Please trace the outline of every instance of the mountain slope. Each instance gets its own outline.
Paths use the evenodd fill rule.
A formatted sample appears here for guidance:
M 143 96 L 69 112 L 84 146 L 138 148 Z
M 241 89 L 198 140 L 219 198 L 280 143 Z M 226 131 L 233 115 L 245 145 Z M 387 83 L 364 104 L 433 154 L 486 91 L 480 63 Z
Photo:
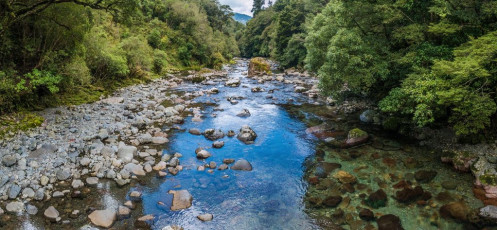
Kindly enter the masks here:
M 245 24 L 249 21 L 252 17 L 248 15 L 238 13 L 234 13 L 234 14 L 233 18 L 237 21 L 242 23 Z

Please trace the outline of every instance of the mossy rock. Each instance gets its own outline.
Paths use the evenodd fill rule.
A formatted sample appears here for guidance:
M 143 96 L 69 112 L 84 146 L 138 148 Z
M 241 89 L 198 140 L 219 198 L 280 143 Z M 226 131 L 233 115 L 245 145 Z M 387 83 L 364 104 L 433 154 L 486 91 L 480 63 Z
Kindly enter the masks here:
M 359 138 L 368 136 L 368 133 L 358 128 L 353 128 L 355 129 L 350 130 L 348 134 L 348 138 L 350 139 L 355 138 Z
M 484 174 L 479 177 L 480 182 L 484 185 L 488 185 L 495 186 L 497 185 L 497 175 L 488 174 Z
M 260 74 L 272 74 L 271 70 L 270 69 L 270 64 L 264 59 L 260 57 L 256 57 L 251 59 L 249 65 L 249 70 L 248 72 L 249 76 L 252 76 Z
M 44 118 L 34 113 L 22 112 L 8 115 L 6 115 L 0 118 L 0 138 L 4 137 L 10 133 L 15 133 L 18 131 L 26 131 L 33 128 L 38 127 L 44 122 Z

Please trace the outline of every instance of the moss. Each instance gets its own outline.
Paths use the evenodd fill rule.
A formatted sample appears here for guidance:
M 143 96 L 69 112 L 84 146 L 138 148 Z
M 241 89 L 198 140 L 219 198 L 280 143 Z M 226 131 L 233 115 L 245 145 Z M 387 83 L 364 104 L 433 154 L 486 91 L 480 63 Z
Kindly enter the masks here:
M 493 175 L 485 174 L 479 177 L 480 182 L 484 185 L 488 185 L 495 186 L 497 185 L 497 175 Z
M 44 122 L 44 118 L 34 113 L 26 112 L 20 112 L 18 113 L 11 114 L 0 117 L 0 138 L 4 138 L 11 134 L 13 134 L 19 131 L 26 131 L 33 128 L 38 127 Z
M 364 131 L 358 128 L 357 128 L 350 130 L 348 134 L 348 138 L 356 138 L 363 137 L 368 135 L 367 132 Z
M 196 75 L 192 78 L 192 82 L 195 83 L 199 83 L 205 80 L 206 78 L 206 77 L 198 75 Z
M 267 61 L 262 58 L 258 57 L 251 59 L 249 65 L 250 65 L 249 69 L 254 71 L 260 73 L 272 74 L 270 69 L 270 65 Z
M 376 200 L 366 199 L 365 201 L 366 205 L 367 205 L 373 208 L 377 209 L 383 207 L 387 206 L 386 205 L 386 200 Z

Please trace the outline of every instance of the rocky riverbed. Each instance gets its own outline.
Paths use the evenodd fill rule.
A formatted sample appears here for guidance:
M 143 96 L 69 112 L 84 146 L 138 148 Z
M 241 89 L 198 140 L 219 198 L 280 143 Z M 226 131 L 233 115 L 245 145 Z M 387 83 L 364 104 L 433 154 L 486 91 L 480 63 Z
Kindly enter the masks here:
M 264 229 L 342 229 L 390 229 L 437 228 L 469 226 L 480 227 L 492 225 L 496 217 L 494 205 L 480 209 L 484 205 L 473 196 L 471 175 L 454 172 L 440 161 L 440 156 L 409 142 L 403 142 L 370 124 L 376 122 L 374 116 L 358 115 L 363 111 L 371 108 L 366 103 L 346 102 L 337 108 L 332 100 L 318 97 L 317 79 L 307 74 L 294 71 L 272 74 L 253 72 L 247 77 L 247 60 L 238 60 L 236 64 L 219 71 L 170 75 L 147 84 L 123 88 L 95 103 L 77 106 L 53 108 L 39 113 L 46 119 L 42 126 L 0 142 L 0 227 L 8 229 L 90 229 L 95 228 L 140 229 Z

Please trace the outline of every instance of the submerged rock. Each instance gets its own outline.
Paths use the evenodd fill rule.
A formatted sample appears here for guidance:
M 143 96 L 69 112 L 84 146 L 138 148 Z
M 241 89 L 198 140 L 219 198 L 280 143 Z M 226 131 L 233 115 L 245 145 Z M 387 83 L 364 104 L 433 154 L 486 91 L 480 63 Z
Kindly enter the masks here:
M 231 165 L 231 169 L 234 170 L 248 171 L 252 171 L 252 166 L 247 160 L 241 159 L 239 161 L 238 159 L 232 167 Z
M 415 175 L 414 175 L 416 180 L 421 183 L 428 183 L 430 182 L 436 177 L 437 173 L 436 171 L 428 170 L 420 170 L 415 173 Z
M 468 215 L 470 211 L 469 207 L 463 202 L 459 201 L 460 202 L 452 202 L 442 206 L 440 209 L 440 214 L 443 218 L 450 219 L 450 218 L 462 221 L 466 221 L 468 219 Z
M 98 227 L 109 228 L 113 225 L 115 221 L 117 216 L 117 212 L 115 210 L 109 209 L 105 209 L 107 210 L 96 210 L 91 213 L 88 217 L 92 223 L 93 224 Z
M 356 177 L 345 171 L 341 170 L 332 176 L 337 179 L 342 183 L 348 183 L 353 184 L 357 182 L 357 181 Z
M 322 201 L 322 204 L 328 207 L 335 207 L 339 205 L 342 201 L 342 197 L 340 196 L 330 196 L 328 197 Z
M 154 218 L 154 216 L 152 215 L 145 215 L 135 220 L 134 225 L 136 228 L 145 229 L 150 229 L 153 224 Z
M 365 199 L 365 203 L 369 206 L 373 208 L 376 208 L 385 207 L 387 203 L 388 198 L 386 193 L 381 189 L 380 189 L 375 192 L 370 194 L 366 200 Z
M 356 128 L 351 130 L 350 130 L 348 134 L 347 139 L 345 142 L 344 146 L 347 147 L 351 147 L 359 145 L 365 143 L 369 140 L 369 136 L 368 133 L 360 129 Z
M 190 193 L 186 190 L 170 190 L 168 193 L 173 195 L 173 199 L 171 208 L 169 208 L 173 211 L 176 211 L 189 208 L 192 204 L 193 198 Z
M 367 209 L 363 209 L 359 212 L 359 216 L 362 220 L 369 221 L 374 220 L 375 218 L 374 214 L 371 210 Z
M 404 228 L 402 226 L 401 221 L 397 216 L 390 214 L 386 215 L 381 216 L 377 221 L 378 229 L 379 230 L 404 230 Z
M 58 211 L 52 206 L 48 207 L 44 212 L 44 214 L 45 218 L 49 219 L 51 221 L 55 221 L 59 216 L 60 215 Z

